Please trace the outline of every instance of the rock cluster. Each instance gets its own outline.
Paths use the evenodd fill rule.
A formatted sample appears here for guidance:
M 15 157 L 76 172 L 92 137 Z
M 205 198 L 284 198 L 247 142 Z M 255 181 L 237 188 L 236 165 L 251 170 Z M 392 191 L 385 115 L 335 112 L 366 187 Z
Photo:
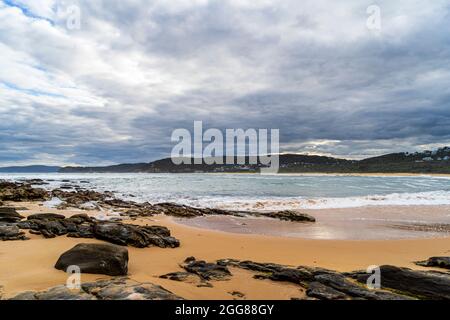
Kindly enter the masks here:
M 94 238 L 125 246 L 131 246 L 141 248 L 152 246 L 164 248 L 174 248 L 180 245 L 179 240 L 171 236 L 170 232 L 166 227 L 158 226 L 142 226 L 117 222 L 99 221 L 90 217 L 86 214 L 77 214 L 67 218 L 63 215 L 51 213 L 43 213 L 30 215 L 25 221 L 23 216 L 18 214 L 14 208 L 0 208 L 0 240 L 26 240 L 28 239 L 20 229 L 25 229 L 30 230 L 30 233 L 44 236 L 46 238 L 52 238 L 65 235 L 76 238 Z
M 389 289 L 404 293 L 415 297 L 425 299 L 450 300 L 450 274 L 445 272 L 427 271 L 417 271 L 406 268 L 386 265 L 380 267 L 381 277 L 381 286 L 386 289 Z M 349 275 L 360 283 L 365 283 L 370 275 L 362 272 L 356 272 Z
M 422 261 L 416 262 L 416 264 L 421 266 L 428 267 L 437 267 L 441 268 L 450 269 L 450 257 L 432 257 L 425 261 Z
M 365 285 L 370 274 L 363 272 L 341 273 L 332 270 L 302 266 L 295 267 L 271 263 L 261 263 L 250 261 L 243 261 L 231 259 L 225 259 L 219 260 L 215 263 L 207 263 L 203 261 L 198 261 L 191 256 L 181 266 L 187 271 L 174 273 L 160 276 L 167 279 L 179 281 L 186 281 L 191 273 L 206 279 L 208 276 L 212 280 L 228 280 L 232 275 L 228 267 L 240 268 L 255 272 L 254 279 L 268 279 L 273 281 L 288 282 L 298 285 L 306 290 L 306 294 L 309 299 L 334 300 L 404 300 L 427 299 L 450 300 L 450 274 L 442 272 L 424 272 L 390 266 L 380 266 L 382 288 L 373 290 Z M 210 277 L 211 273 L 215 274 L 218 270 L 218 277 Z
M 174 248 L 180 245 L 179 240 L 171 237 L 170 232 L 166 227 L 158 226 L 142 226 L 117 222 L 98 221 L 84 214 L 78 214 L 68 218 L 61 215 L 53 214 L 36 214 L 28 217 L 27 220 L 19 222 L 18 227 L 22 229 L 29 229 L 32 234 L 40 234 L 47 238 L 53 238 L 59 236 L 65 235 L 76 238 L 94 238 L 125 246 L 131 246 L 141 248 L 152 246 L 157 246 L 163 248 Z
M 58 286 L 42 292 L 24 292 L 12 298 L 11 300 L 182 300 L 182 298 L 176 295 L 160 286 L 146 282 L 139 282 L 123 277 L 120 277 L 109 280 L 104 280 L 82 284 L 80 290 L 70 290 L 65 286 Z
M 26 183 L 8 182 L 4 181 L 0 181 L 0 201 L 12 201 L 16 202 L 23 201 L 43 201 L 48 200 L 50 196 L 49 192 L 43 189 L 37 188 L 33 188 L 31 184 Z
M 16 225 L 4 224 L 0 226 L 0 240 L 5 241 L 26 240 L 30 239 L 24 235 L 26 234 L 20 230 Z
M 132 218 L 150 216 L 160 214 L 185 218 L 190 218 L 208 215 L 226 215 L 242 217 L 248 216 L 265 217 L 282 220 L 300 222 L 315 222 L 315 218 L 303 213 L 292 211 L 263 212 L 253 211 L 238 211 L 207 208 L 198 208 L 172 203 L 165 203 L 151 204 L 147 202 L 139 203 L 132 201 L 128 201 L 115 198 L 113 192 L 99 192 L 92 190 L 87 190 L 75 185 L 64 185 L 57 189 L 50 191 L 33 187 L 33 185 L 42 185 L 47 183 L 39 179 L 21 182 L 0 182 L 0 200 L 9 201 L 44 201 L 54 197 L 62 201 L 57 207 L 59 209 L 76 208 L 85 210 L 100 209 L 119 211 L 120 215 Z

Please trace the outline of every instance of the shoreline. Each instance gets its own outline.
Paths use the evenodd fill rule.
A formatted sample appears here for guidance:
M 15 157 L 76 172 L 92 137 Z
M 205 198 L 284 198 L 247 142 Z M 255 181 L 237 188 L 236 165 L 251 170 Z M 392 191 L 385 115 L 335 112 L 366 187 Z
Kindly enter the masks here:
M 130 257 L 129 268 L 129 278 L 138 281 L 147 281 L 157 284 L 186 299 L 234 299 L 230 292 L 235 291 L 244 292 L 246 299 L 277 299 L 304 298 L 304 291 L 299 286 L 265 280 L 255 280 L 250 272 L 238 269 L 232 269 L 233 276 L 232 280 L 214 282 L 214 288 L 201 288 L 190 283 L 161 279 L 159 275 L 182 270 L 179 265 L 189 256 L 208 261 L 229 258 L 262 262 L 270 262 L 295 266 L 300 265 L 325 268 L 342 272 L 347 272 L 366 269 L 369 265 L 392 265 L 420 270 L 431 270 L 418 266 L 413 263 L 434 256 L 449 255 L 450 237 L 434 239 L 384 240 L 324 240 L 278 237 L 259 235 L 237 234 L 197 228 L 183 225 L 176 222 L 173 217 L 160 215 L 151 217 L 140 217 L 135 220 L 126 220 L 122 222 L 140 225 L 146 224 L 166 226 L 181 243 L 180 248 L 166 249 L 152 247 L 143 249 L 128 247 Z M 45 239 L 40 236 L 28 234 L 32 240 L 6 242 L 0 243 L 0 285 L 3 285 L 3 298 L 9 298 L 20 292 L 31 290 L 45 290 L 53 286 L 64 284 L 67 278 L 66 274 L 53 268 L 58 256 L 78 243 L 103 243 L 99 240 L 68 238 L 64 236 L 52 239 Z M 15 203 L 16 207 L 25 206 L 30 210 L 19 212 L 25 216 L 33 213 L 52 212 L 69 216 L 83 212 L 94 215 L 100 212 L 75 209 L 58 210 L 45 208 L 37 203 Z M 106 276 L 82 274 L 82 282 L 110 278 Z
M 174 222 L 185 226 L 234 234 L 264 235 L 285 238 L 338 241 L 343 240 L 399 240 L 437 238 L 443 238 L 450 237 L 450 218 L 448 214 L 450 210 L 450 205 L 432 205 L 398 206 L 388 205 L 384 206 L 370 206 L 351 208 L 304 209 L 300 211 L 316 218 L 315 223 L 294 223 L 287 221 L 280 221 L 263 217 L 236 217 L 215 215 L 191 218 L 191 219 L 171 217 Z M 425 220 L 422 213 L 427 211 Z
M 102 175 L 115 174 L 119 175 L 136 174 L 147 174 L 160 175 L 169 174 L 179 175 L 187 174 L 200 175 L 204 174 L 211 175 L 251 175 L 274 176 L 352 176 L 359 177 L 357 176 L 378 177 L 446 177 L 450 178 L 450 173 L 411 173 L 393 172 L 385 173 L 381 172 L 367 173 L 343 173 L 335 172 L 337 173 L 329 172 L 294 172 L 290 173 L 286 172 L 269 174 L 262 174 L 258 172 L 50 172 L 52 173 L 44 172 L 34 172 L 36 173 L 28 172 L 0 172 L 0 176 L 19 175 L 46 175 L 50 174 L 67 175 Z

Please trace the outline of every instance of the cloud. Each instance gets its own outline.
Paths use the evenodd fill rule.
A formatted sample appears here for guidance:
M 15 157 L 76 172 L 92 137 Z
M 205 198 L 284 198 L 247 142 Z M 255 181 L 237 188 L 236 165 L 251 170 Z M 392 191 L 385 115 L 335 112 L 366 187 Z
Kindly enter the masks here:
M 319 153 L 354 158 L 388 152 L 410 150 L 450 143 L 450 72 L 446 66 L 450 65 L 449 3 L 443 0 L 429 1 L 422 0 L 378 1 L 382 16 L 381 31 L 366 28 L 368 1 L 302 1 L 236 1 L 179 0 L 167 1 L 102 1 L 11 0 L 0 2 L 0 164 L 50 162 L 54 164 L 78 164 L 89 165 L 148 161 L 169 155 L 172 145 L 170 141 L 171 131 L 177 128 L 192 128 L 194 120 L 203 120 L 206 127 L 231 128 L 280 128 L 282 151 Z M 68 9 L 74 5 L 80 9 L 80 30 L 67 28 Z

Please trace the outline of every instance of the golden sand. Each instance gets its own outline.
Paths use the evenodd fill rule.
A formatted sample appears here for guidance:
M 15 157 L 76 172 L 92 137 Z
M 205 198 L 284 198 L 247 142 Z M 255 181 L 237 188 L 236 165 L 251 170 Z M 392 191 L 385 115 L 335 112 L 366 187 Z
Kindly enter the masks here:
M 372 240 L 357 241 L 339 240 L 313 240 L 255 235 L 234 234 L 195 228 L 178 224 L 172 218 L 164 216 L 151 217 L 130 222 L 137 224 L 162 225 L 169 227 L 173 236 L 181 240 L 181 246 L 175 249 L 149 248 L 141 249 L 129 247 L 129 277 L 139 281 L 146 281 L 161 285 L 165 288 L 186 299 L 230 299 L 237 298 L 229 293 L 235 291 L 243 293 L 247 299 L 287 299 L 304 296 L 303 288 L 296 285 L 253 279 L 253 273 L 238 269 L 231 269 L 233 276 L 231 280 L 213 282 L 213 288 L 198 287 L 194 284 L 174 281 L 158 278 L 159 275 L 181 270 L 179 265 L 186 257 L 190 256 L 209 261 L 225 258 L 229 258 L 294 265 L 318 266 L 340 271 L 348 271 L 364 269 L 371 265 L 391 264 L 419 269 L 412 261 L 422 260 L 431 256 L 450 255 L 450 238 L 376 241 Z M 40 236 L 30 235 L 31 240 L 21 241 L 0 242 L 0 284 L 3 288 L 3 298 L 28 290 L 43 290 L 56 285 L 65 284 L 67 277 L 64 272 L 54 269 L 54 265 L 60 255 L 78 243 L 101 242 L 97 240 L 60 237 L 53 239 L 45 239 Z M 22 204 L 30 209 L 25 215 L 36 212 L 59 212 L 68 216 L 81 212 L 77 210 L 58 211 L 29 204 Z M 105 278 L 98 275 L 88 275 L 82 274 L 82 282 Z

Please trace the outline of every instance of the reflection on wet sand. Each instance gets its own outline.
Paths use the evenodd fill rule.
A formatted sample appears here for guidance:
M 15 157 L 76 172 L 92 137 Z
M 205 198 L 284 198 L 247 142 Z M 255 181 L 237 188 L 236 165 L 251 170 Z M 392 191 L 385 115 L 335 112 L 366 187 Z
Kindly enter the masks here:
M 382 207 L 367 207 L 340 209 L 306 210 L 301 211 L 316 217 L 317 223 L 299 223 L 263 218 L 244 218 L 225 216 L 207 216 L 190 219 L 176 219 L 177 223 L 203 228 L 241 234 L 254 234 L 315 239 L 360 240 L 377 240 L 427 238 L 447 237 L 450 233 L 450 206 L 386 206 Z

